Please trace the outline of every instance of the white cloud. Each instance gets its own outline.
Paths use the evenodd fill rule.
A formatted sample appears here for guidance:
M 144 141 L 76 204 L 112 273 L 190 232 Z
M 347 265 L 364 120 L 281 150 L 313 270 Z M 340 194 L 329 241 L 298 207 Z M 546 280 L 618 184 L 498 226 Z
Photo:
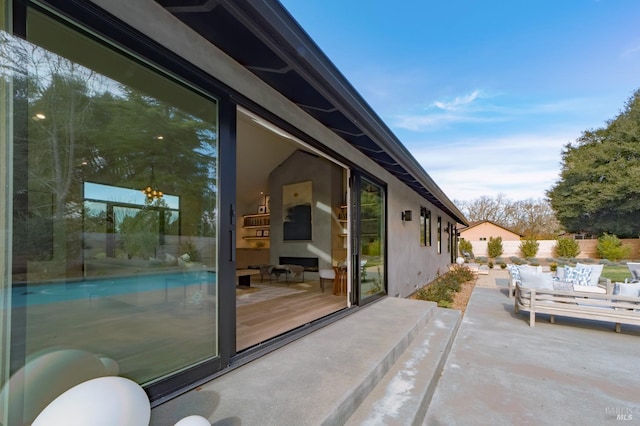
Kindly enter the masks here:
M 414 131 L 418 131 L 436 128 L 455 123 L 486 123 L 503 121 L 503 119 L 499 117 L 475 117 L 472 115 L 457 113 L 437 113 L 439 114 L 419 115 L 410 115 L 396 116 L 393 122 L 393 127 Z
M 640 52 L 640 45 L 638 45 L 633 47 L 632 47 L 622 52 L 621 57 L 633 56 L 634 55 L 639 52 Z
M 429 144 L 429 146 L 409 148 L 413 155 L 449 198 L 461 200 L 472 200 L 484 195 L 493 196 L 502 193 L 514 200 L 545 198 L 545 190 L 549 190 L 559 177 L 561 152 L 568 139 L 576 138 L 572 133 L 562 133 L 543 135 L 515 135 L 494 139 L 469 139 L 452 143 Z
M 433 103 L 434 106 L 440 109 L 448 111 L 453 111 L 458 110 L 462 107 L 469 105 L 479 97 L 480 93 L 478 90 L 474 90 L 473 92 L 467 95 L 455 97 L 452 101 L 437 101 Z

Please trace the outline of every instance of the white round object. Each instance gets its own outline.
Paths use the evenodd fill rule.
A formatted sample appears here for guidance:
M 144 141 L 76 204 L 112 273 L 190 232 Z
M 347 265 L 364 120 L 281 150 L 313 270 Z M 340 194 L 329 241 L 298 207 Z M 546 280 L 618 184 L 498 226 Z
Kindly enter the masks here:
M 119 366 L 117 362 L 111 358 L 103 356 L 98 356 L 99 359 L 102 363 L 104 367 L 107 374 L 105 375 L 113 376 L 117 376 L 119 373 Z
M 8 399 L 8 406 L 23 406 L 23 421 L 26 425 L 31 423 L 40 412 L 56 398 L 64 392 L 79 384 L 91 379 L 108 375 L 105 365 L 100 359 L 90 352 L 76 349 L 62 349 L 60 350 L 42 351 L 30 355 L 26 361 L 25 366 L 16 372 L 5 385 L 0 393 L 0 400 Z M 4 404 L 0 404 L 0 419 L 5 415 L 3 408 Z
M 460 257 L 457 257 L 456 262 L 459 266 L 460 265 L 464 264 L 464 258 Z
M 177 422 L 174 426 L 211 426 L 211 423 L 205 418 L 201 416 L 195 415 L 190 416 L 186 417 Z
M 62 394 L 50 403 L 36 418 L 31 426 L 47 426 L 54 425 L 77 426 L 111 426 L 116 425 L 139 426 L 148 426 L 151 412 L 149 400 L 143 389 L 137 383 L 122 377 L 109 376 L 93 379 L 77 385 Z

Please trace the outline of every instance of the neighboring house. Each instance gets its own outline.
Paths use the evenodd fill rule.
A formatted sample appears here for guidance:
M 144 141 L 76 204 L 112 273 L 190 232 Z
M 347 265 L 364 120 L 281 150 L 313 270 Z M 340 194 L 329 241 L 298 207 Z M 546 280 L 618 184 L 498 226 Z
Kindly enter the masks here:
M 501 237 L 503 241 L 519 241 L 522 237 L 521 235 L 494 223 L 488 220 L 476 222 L 471 223 L 468 227 L 464 228 L 459 231 L 460 237 L 468 241 L 488 241 L 492 238 Z
M 467 220 L 333 64 L 276 0 L 228 0 L 195 2 L 132 0 L 0 0 L 0 145 L 2 202 L 0 208 L 1 333 L 3 337 L 0 380 L 4 383 L 31 358 L 58 348 L 75 348 L 106 356 L 117 362 L 119 373 L 143 385 L 154 405 L 322 325 L 384 296 L 406 297 L 450 265 L 455 256 L 457 231 Z M 336 284 L 320 284 L 318 270 L 334 271 Z M 3 424 L 23 424 L 22 419 L 3 419 Z

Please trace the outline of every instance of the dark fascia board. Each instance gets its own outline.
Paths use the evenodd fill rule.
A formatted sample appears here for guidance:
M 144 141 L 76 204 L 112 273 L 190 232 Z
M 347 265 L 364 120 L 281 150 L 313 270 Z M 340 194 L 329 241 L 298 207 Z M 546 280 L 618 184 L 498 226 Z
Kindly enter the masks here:
M 466 218 L 429 175 L 344 76 L 283 6 L 276 0 L 220 0 L 220 2 L 248 27 L 267 45 L 276 52 L 322 94 L 344 113 L 354 124 L 362 129 L 377 144 L 402 167 L 406 170 L 430 193 L 440 202 L 442 208 L 446 209 L 459 223 L 467 225 Z

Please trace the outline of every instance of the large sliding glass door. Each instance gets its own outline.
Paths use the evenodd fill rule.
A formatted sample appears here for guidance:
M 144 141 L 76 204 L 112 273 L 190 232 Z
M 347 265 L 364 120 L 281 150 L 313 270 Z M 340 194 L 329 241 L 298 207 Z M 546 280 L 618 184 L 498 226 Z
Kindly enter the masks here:
M 365 302 L 369 299 L 386 293 L 386 275 L 385 270 L 386 256 L 385 252 L 386 242 L 385 191 L 384 187 L 361 175 L 356 186 L 357 195 L 355 198 L 358 203 L 355 207 L 359 214 L 354 218 L 356 234 L 357 255 L 353 257 L 353 263 L 354 269 L 352 274 L 358 287 L 358 294 L 360 303 Z
M 55 390 L 54 384 L 117 373 L 148 386 L 167 377 L 219 357 L 218 214 L 218 101 L 196 92 L 110 46 L 94 40 L 29 7 L 26 11 L 26 40 L 0 29 L 0 158 L 2 169 L 0 224 L 2 228 L 1 268 L 0 319 L 3 352 L 0 379 L 0 421 L 10 424 L 29 424 L 40 407 L 27 407 L 33 386 Z M 30 384 L 23 377 L 42 368 L 48 374 Z

